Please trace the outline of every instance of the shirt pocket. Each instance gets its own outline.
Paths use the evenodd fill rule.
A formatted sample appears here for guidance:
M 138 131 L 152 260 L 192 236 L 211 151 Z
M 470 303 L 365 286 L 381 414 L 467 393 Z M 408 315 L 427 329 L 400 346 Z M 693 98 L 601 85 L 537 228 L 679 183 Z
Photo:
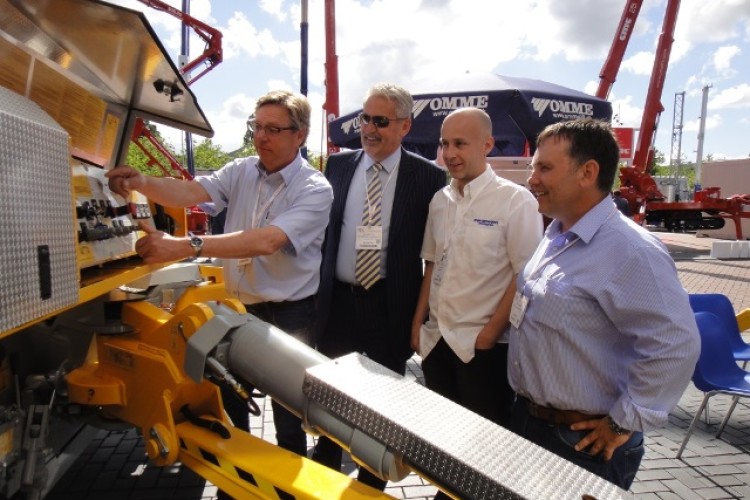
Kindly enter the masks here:
M 494 264 L 498 259 L 498 252 L 505 252 L 503 245 L 504 244 L 503 237 L 504 233 L 502 225 L 498 224 L 485 226 L 470 222 L 466 229 L 463 244 L 468 263 L 473 269 L 478 270 L 485 269 L 490 263 Z

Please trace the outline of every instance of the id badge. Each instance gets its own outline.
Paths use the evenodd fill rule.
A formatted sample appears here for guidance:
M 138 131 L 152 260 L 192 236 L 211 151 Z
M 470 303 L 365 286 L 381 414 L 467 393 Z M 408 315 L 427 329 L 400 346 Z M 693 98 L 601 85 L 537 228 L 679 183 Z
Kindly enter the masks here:
M 252 262 L 252 258 L 242 258 L 237 261 L 237 264 L 240 268 L 248 265 Z
M 510 314 L 509 320 L 512 326 L 518 329 L 523 320 L 527 306 L 529 301 L 527 297 L 519 292 L 515 292 L 514 298 Z
M 446 270 L 448 258 L 447 257 L 447 253 L 444 253 L 439 261 L 436 266 L 433 272 L 433 282 L 436 286 L 440 286 Z
M 382 249 L 382 226 L 361 226 L 357 226 L 356 234 L 355 247 L 356 250 L 378 250 Z

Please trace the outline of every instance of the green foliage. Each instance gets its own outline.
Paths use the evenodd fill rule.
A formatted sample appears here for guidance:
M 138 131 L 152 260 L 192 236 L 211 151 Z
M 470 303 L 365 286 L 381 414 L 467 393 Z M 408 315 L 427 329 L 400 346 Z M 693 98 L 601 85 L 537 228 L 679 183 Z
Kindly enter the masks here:
M 171 169 L 169 160 L 146 138 L 141 138 L 140 142 L 155 160 L 150 159 L 139 146 L 131 142 L 129 146 L 126 164 L 137 169 L 143 173 L 152 176 L 164 176 L 168 174 L 158 165 L 162 165 L 170 171 Z M 146 124 L 152 136 L 160 142 L 164 148 L 174 157 L 176 156 L 173 146 L 165 141 L 154 124 Z
M 244 143 L 242 147 L 227 154 L 230 159 L 235 158 L 242 158 L 250 156 L 257 156 L 257 151 L 252 142 Z
M 653 158 L 652 163 L 650 166 L 652 171 L 658 166 L 666 164 L 665 163 L 665 154 L 659 150 L 655 149 Z
M 678 170 L 676 165 L 671 167 L 664 154 L 657 150 L 656 151 L 654 168 L 651 175 L 656 176 L 673 177 L 677 176 L 687 178 L 688 189 L 693 189 L 695 184 L 696 174 L 694 162 L 689 162 L 683 157 Z M 708 154 L 703 161 L 711 161 L 712 155 Z
M 324 171 L 326 160 L 327 162 L 327 157 L 323 155 L 320 155 L 313 153 L 308 150 L 307 155 L 307 160 L 310 165 L 315 168 L 321 171 Z
M 196 169 L 207 170 L 216 170 L 222 167 L 231 159 L 228 153 L 224 152 L 220 146 L 213 143 L 211 139 L 206 139 L 194 146 L 194 163 Z
M 227 153 L 210 139 L 206 139 L 199 142 L 194 140 L 193 154 L 195 168 L 201 170 L 218 170 L 233 158 L 254 155 L 256 151 L 251 142 L 238 150 L 231 153 Z M 131 142 L 127 158 L 127 164 L 148 175 L 157 176 L 168 175 L 159 167 L 160 163 L 173 175 L 179 175 L 171 167 L 171 162 L 147 140 L 144 138 L 140 141 L 156 161 L 151 160 L 137 145 Z M 148 127 L 151 133 L 183 168 L 187 169 L 186 157 L 184 152 L 177 153 L 173 145 L 167 142 L 154 125 L 149 123 Z

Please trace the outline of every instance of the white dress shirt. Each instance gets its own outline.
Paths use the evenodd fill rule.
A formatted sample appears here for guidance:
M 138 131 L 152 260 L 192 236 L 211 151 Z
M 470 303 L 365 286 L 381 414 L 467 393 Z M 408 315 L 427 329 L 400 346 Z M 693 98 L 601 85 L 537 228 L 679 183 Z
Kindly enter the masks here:
M 541 240 L 542 234 L 542 219 L 538 212 L 538 203 L 526 188 L 497 176 L 488 165 L 485 172 L 465 186 L 462 197 L 454 182 L 435 194 L 431 202 L 421 256 L 427 261 L 434 262 L 429 298 L 429 319 L 422 327 L 420 337 L 420 355 L 426 357 L 442 337 L 462 361 L 469 362 L 474 356 L 474 345 L 478 335 L 495 311 L 513 276 L 521 271 Z

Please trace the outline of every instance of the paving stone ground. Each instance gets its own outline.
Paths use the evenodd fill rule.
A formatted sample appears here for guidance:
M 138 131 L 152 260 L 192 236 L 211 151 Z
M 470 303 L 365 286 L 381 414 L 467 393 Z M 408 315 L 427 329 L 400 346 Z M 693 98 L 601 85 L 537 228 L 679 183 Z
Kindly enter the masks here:
M 740 401 L 720 439 L 714 437 L 731 401 L 726 395 L 711 398 L 708 424 L 702 420 L 698 424 L 680 461 L 675 456 L 693 416 L 704 395 L 691 384 L 672 413 L 667 428 L 646 434 L 646 454 L 631 490 L 632 497 L 645 500 L 706 499 L 750 499 L 750 405 Z M 214 500 L 217 489 L 184 467 L 157 468 L 150 466 L 146 459 L 142 441 L 133 430 L 121 431 L 102 431 L 47 497 L 52 500 L 153 499 Z M 736 311 L 750 307 L 750 260 L 718 260 L 710 258 L 711 238 L 697 238 L 695 234 L 660 233 L 660 237 L 668 247 L 674 259 L 683 285 L 691 293 L 721 292 L 729 297 Z M 396 498 L 406 500 L 430 500 L 437 489 L 416 475 L 411 474 L 401 482 L 388 484 L 387 492 Z M 251 419 L 252 433 L 275 443 L 270 403 L 267 399 L 260 402 L 264 417 Z M 415 356 L 409 363 L 409 376 L 422 380 L 419 358 Z M 353 475 L 354 465 L 348 460 L 344 471 Z

